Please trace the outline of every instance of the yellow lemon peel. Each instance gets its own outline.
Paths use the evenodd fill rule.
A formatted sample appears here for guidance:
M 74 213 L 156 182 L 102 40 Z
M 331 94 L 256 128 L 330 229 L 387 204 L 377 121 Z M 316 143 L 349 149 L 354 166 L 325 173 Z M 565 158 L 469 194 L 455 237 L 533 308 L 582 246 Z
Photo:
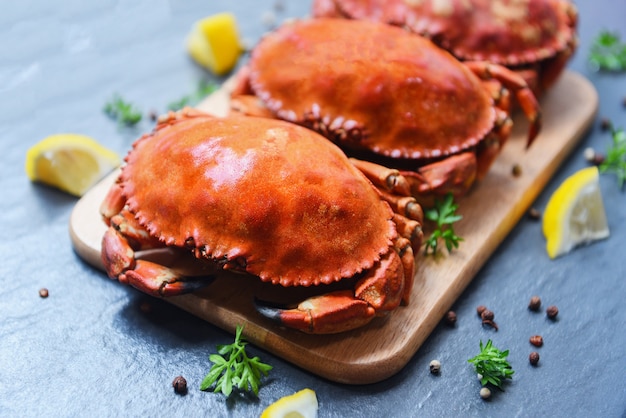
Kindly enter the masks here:
M 52 186 L 76 196 L 81 196 L 90 188 L 108 173 L 121 164 L 121 159 L 117 154 L 101 145 L 94 139 L 85 135 L 66 133 L 48 136 L 31 147 L 27 152 L 25 164 L 25 170 L 28 177 L 31 181 L 38 182 Z
M 186 41 L 187 50 L 190 55 L 198 64 L 216 74 L 217 75 L 224 75 L 234 68 L 240 56 L 244 49 L 240 43 L 235 16 L 231 13 L 225 12 L 206 17 L 195 23 Z
M 577 246 L 606 238 L 610 235 L 603 202 L 599 185 L 599 173 L 597 167 L 593 166 L 578 171 L 566 179 L 551 196 L 545 210 L 542 223 L 543 233 L 546 239 L 546 249 L 549 257 L 553 259 L 557 257 L 568 253 Z
M 316 393 L 311 389 L 306 388 L 291 395 L 283 397 L 267 407 L 261 415 L 261 418 L 317 418 L 318 404 Z

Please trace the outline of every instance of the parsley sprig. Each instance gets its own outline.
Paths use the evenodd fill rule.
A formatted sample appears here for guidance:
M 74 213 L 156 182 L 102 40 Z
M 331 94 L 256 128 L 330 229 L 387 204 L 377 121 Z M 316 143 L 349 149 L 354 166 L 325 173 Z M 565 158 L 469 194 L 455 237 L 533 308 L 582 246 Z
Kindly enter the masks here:
M 138 123 L 142 118 L 142 113 L 135 106 L 130 103 L 125 101 L 119 94 L 114 94 L 111 100 L 105 104 L 103 111 L 110 117 L 118 121 L 119 124 L 123 125 L 132 126 Z
M 619 34 L 605 30 L 600 32 L 594 40 L 590 51 L 589 60 L 592 65 L 599 70 L 616 71 L 622 71 L 626 70 L 626 43 L 621 42 Z
M 459 244 L 463 239 L 455 234 L 452 224 L 462 219 L 462 216 L 455 213 L 459 206 L 454 203 L 454 199 L 452 194 L 448 192 L 443 201 L 435 200 L 434 207 L 425 211 L 425 218 L 436 223 L 436 228 L 425 241 L 425 254 L 429 254 L 429 250 L 433 254 L 437 253 L 439 240 L 442 239 L 448 251 L 451 252 L 453 248 L 458 248 Z
M 180 99 L 176 101 L 171 102 L 168 106 L 168 110 L 175 111 L 179 110 L 186 106 L 191 106 L 197 104 L 201 100 L 218 89 L 218 85 L 212 82 L 203 79 L 199 82 L 195 92 L 191 94 L 184 96 Z
M 492 385 L 503 391 L 502 384 L 505 379 L 511 379 L 514 372 L 511 365 L 507 360 L 509 350 L 502 351 L 493 346 L 490 338 L 484 346 L 482 341 L 480 341 L 480 353 L 467 361 L 473 364 L 476 372 L 482 376 L 481 383 L 484 386 L 488 384 Z
M 612 138 L 612 145 L 608 147 L 604 161 L 598 166 L 601 173 L 611 172 L 617 176 L 619 188 L 622 189 L 626 181 L 626 132 L 622 129 L 616 129 L 611 126 Z
M 213 354 L 208 357 L 213 364 L 210 370 L 201 383 L 200 389 L 204 391 L 207 390 L 215 383 L 214 392 L 222 392 L 225 396 L 230 396 L 234 386 L 241 390 L 251 390 L 258 396 L 259 387 L 262 375 L 267 376 L 268 372 L 272 369 L 272 366 L 261 362 L 258 357 L 249 358 L 245 349 L 247 343 L 242 337 L 243 326 L 237 326 L 235 339 L 234 343 L 227 345 L 217 345 L 218 354 Z

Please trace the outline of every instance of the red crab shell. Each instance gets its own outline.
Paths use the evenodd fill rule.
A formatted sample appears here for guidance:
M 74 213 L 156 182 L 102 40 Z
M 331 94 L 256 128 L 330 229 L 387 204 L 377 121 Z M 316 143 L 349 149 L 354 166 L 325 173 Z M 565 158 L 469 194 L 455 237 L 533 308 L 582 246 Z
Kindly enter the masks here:
M 379 190 L 337 146 L 308 129 L 276 119 L 245 117 L 216 118 L 187 108 L 162 118 L 154 131 L 136 140 L 117 181 L 111 188 L 100 209 L 108 228 L 103 236 L 101 257 L 108 276 L 154 296 L 171 296 L 192 291 L 210 284 L 215 271 L 222 269 L 249 273 L 266 282 L 287 287 L 331 284 L 345 279 L 339 291 L 321 287 L 316 291 L 327 292 L 305 299 L 296 308 L 282 309 L 257 300 L 258 313 L 283 325 L 311 333 L 336 333 L 360 327 L 376 316 L 383 315 L 409 300 L 414 274 L 414 253 L 421 245 L 423 212 L 415 200 L 407 195 L 406 183 L 396 170 L 377 167 L 388 187 Z
M 539 90 L 545 90 L 555 81 L 577 46 L 577 10 L 569 0 L 366 0 L 315 0 L 312 14 L 317 17 L 332 16 L 376 21 L 405 27 L 414 32 L 430 39 L 462 60 L 473 60 L 488 61 L 514 68 L 528 69 L 538 78 Z
M 402 29 L 387 25 L 375 25 L 368 22 L 337 19 L 314 19 L 296 21 L 266 35 L 253 50 L 249 64 L 249 83 L 254 93 L 280 118 L 307 125 L 321 121 L 314 129 L 338 131 L 338 143 L 353 149 L 363 149 L 393 158 L 425 159 L 449 155 L 469 149 L 484 139 L 494 126 L 496 114 L 492 99 L 480 79 L 448 53 L 435 46 L 428 39 L 409 35 Z
M 242 118 L 225 120 L 206 117 L 196 117 L 160 128 L 157 139 L 151 135 L 139 140 L 129 154 L 120 181 L 128 208 L 151 235 L 168 245 L 201 248 L 204 258 L 232 264 L 266 281 L 285 286 L 306 286 L 337 281 L 369 268 L 391 249 L 396 234 L 390 207 L 381 200 L 364 176 L 352 166 L 337 147 L 307 130 L 285 122 Z

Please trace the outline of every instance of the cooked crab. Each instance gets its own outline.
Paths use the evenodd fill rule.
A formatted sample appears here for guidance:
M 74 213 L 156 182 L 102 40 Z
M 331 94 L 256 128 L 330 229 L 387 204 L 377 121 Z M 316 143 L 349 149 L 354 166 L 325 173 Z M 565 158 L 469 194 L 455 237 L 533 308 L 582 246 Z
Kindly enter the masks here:
M 537 94 L 551 87 L 562 72 L 577 46 L 577 26 L 578 14 L 575 6 L 567 0 L 355 0 L 315 0 L 313 4 L 313 17 L 338 17 L 371 20 L 405 27 L 414 33 L 427 37 L 462 60 L 483 60 L 506 66 L 520 73 Z
M 530 120 L 528 146 L 534 140 L 540 128 L 540 115 L 536 99 L 522 78 L 504 67 L 483 62 L 462 63 L 427 39 L 413 35 L 397 27 L 375 22 L 322 18 L 291 22 L 265 36 L 253 49 L 248 65 L 239 74 L 238 82 L 232 94 L 232 107 L 239 112 L 280 118 L 306 126 L 322 134 L 358 157 L 406 170 L 401 174 L 410 180 L 413 194 L 420 197 L 454 192 L 458 194 L 467 191 L 476 178 L 482 178 L 510 135 L 512 124 L 509 91 L 513 93 Z
M 119 178 L 109 192 L 101 207 L 102 216 L 109 226 L 102 240 L 102 260 L 109 276 L 152 295 L 165 297 L 191 291 L 210 283 L 210 277 L 184 275 L 169 266 L 141 258 L 142 250 L 173 250 L 189 254 L 199 271 L 230 270 L 257 276 L 261 281 L 284 287 L 323 286 L 342 281 L 354 284 L 352 288 L 334 291 L 305 300 L 294 309 L 278 309 L 260 303 L 259 312 L 289 327 L 312 333 L 335 333 L 359 327 L 409 301 L 414 275 L 414 253 L 421 243 L 421 208 L 410 198 L 394 195 L 393 191 L 380 191 L 352 164 L 339 148 L 312 131 L 290 123 L 273 119 L 245 117 L 217 118 L 189 109 L 163 117 L 153 132 L 138 139 L 127 156 Z M 391 206 L 383 197 L 390 196 Z

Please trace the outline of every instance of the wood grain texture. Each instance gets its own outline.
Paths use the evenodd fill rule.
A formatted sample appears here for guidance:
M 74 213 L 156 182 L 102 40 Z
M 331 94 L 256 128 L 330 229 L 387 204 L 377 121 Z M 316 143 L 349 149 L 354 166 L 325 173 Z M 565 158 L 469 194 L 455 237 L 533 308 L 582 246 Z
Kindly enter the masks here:
M 464 218 L 455 227 L 455 231 L 465 239 L 460 248 L 451 255 L 444 254 L 437 257 L 416 256 L 418 267 L 411 302 L 408 306 L 399 308 L 384 318 L 378 318 L 363 328 L 337 335 L 315 336 L 281 328 L 257 314 L 253 307 L 253 298 L 272 299 L 287 297 L 283 289 L 277 289 L 245 275 L 224 274 L 208 287 L 196 293 L 167 299 L 171 303 L 232 333 L 238 324 L 245 324 L 245 335 L 249 341 L 313 373 L 334 381 L 351 384 L 364 384 L 380 381 L 396 373 L 408 362 L 495 249 L 525 213 L 567 155 L 571 152 L 592 122 L 598 107 L 597 93 L 588 81 L 576 73 L 566 72 L 554 88 L 541 101 L 544 118 L 543 130 L 531 148 L 525 149 L 526 122 L 517 116 L 514 133 L 485 179 L 460 201 L 460 212 Z M 102 269 L 100 258 L 100 240 L 105 228 L 97 208 L 117 173 L 112 173 L 77 202 L 70 219 L 69 230 L 76 253 L 95 268 Z M 225 87 L 199 105 L 201 109 L 222 115 L 228 107 L 228 95 Z M 521 166 L 521 175 L 515 178 L 511 173 L 514 164 Z

